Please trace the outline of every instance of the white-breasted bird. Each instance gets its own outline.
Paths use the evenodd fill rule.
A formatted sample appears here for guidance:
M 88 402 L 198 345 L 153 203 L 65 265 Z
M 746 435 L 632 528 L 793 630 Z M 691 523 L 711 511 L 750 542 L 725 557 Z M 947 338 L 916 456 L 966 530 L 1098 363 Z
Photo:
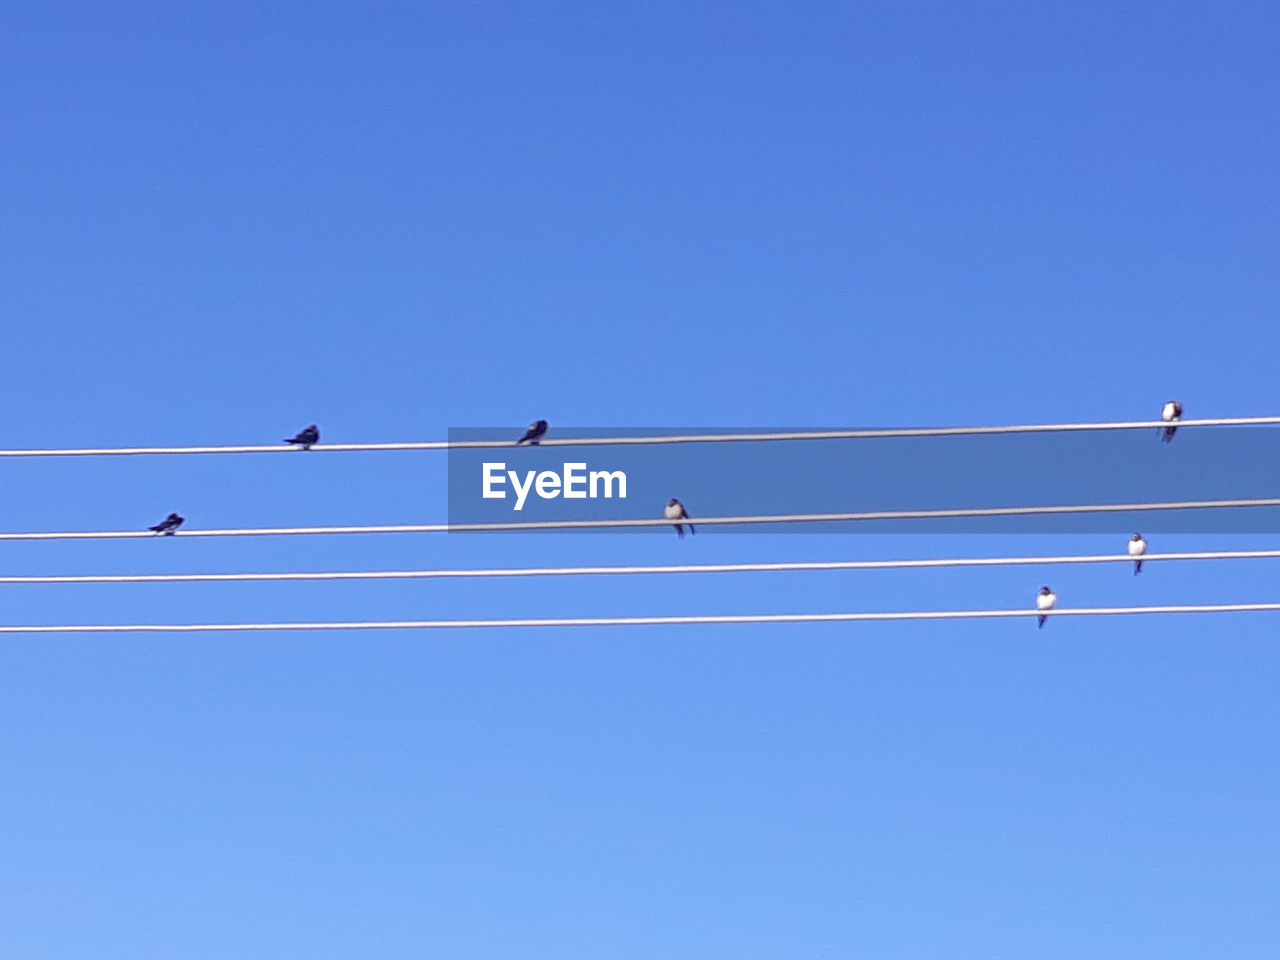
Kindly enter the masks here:
M 1183 411 L 1181 403 L 1174 401 L 1169 401 L 1164 404 L 1161 417 L 1164 422 L 1170 425 L 1163 428 L 1162 442 L 1167 443 L 1171 442 L 1177 429 L 1176 422 L 1181 418 Z
M 1128 552 L 1129 556 L 1135 558 L 1134 575 L 1140 574 L 1142 567 L 1142 562 L 1141 557 L 1146 554 L 1147 547 L 1147 543 L 1140 533 L 1135 533 L 1130 539 L 1128 543 Z
M 522 445 L 527 443 L 530 445 L 538 445 L 540 440 L 545 436 L 549 427 L 547 420 L 538 420 L 533 422 L 517 442 L 516 445 Z
M 683 505 L 678 499 L 672 498 L 664 508 L 664 517 L 670 520 L 689 520 L 689 516 Z M 676 522 L 675 529 L 679 537 L 683 538 L 684 534 L 683 526 Z M 693 525 L 689 523 L 689 531 L 692 535 L 696 533 Z
M 1045 612 L 1053 609 L 1057 601 L 1057 596 L 1052 591 L 1050 587 L 1046 585 L 1041 588 L 1036 598 L 1036 609 L 1042 612 L 1038 618 L 1038 628 L 1042 628 L 1047 620 Z

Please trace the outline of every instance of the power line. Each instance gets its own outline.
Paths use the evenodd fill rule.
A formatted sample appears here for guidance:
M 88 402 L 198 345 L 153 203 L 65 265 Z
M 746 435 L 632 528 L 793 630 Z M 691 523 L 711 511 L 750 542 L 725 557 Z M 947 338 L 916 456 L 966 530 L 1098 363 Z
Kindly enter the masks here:
M 1043 612 L 1033 610 L 991 610 L 786 614 L 701 615 L 677 616 L 570 618 L 309 622 L 252 623 L 38 625 L 16 626 L 0 625 L 0 633 L 90 633 L 193 632 L 404 629 L 452 629 L 475 628 L 697 625 L 728 624 L 933 620 L 1020 618 L 1044 615 L 1055 618 L 1062 617 L 1152 614 L 1184 614 L 1280 611 L 1280 603 L 1240 603 L 1236 604 L 1063 609 Z
M 672 565 L 494 568 L 315 572 L 114 575 L 0 576 L 0 584 L 39 584 L 317 581 L 464 578 L 507 578 L 549 576 L 630 575 L 897 569 L 1133 562 L 1135 558 L 1125 555 L 1085 555 L 850 561 L 815 561 Z M 1145 563 L 1165 561 L 1280 558 L 1280 550 L 1151 553 L 1140 558 Z
M 1280 506 L 1280 498 L 1216 500 L 1106 504 L 884 511 L 769 515 L 691 517 L 691 522 L 697 526 L 922 519 L 943 519 L 1095 513 L 1113 513 Z M 354 534 L 479 532 L 505 532 L 539 530 L 570 530 L 672 526 L 674 522 L 665 518 L 634 518 L 560 521 L 514 521 L 475 523 L 208 529 L 182 529 L 171 535 L 182 538 L 199 537 Z M 0 540 L 59 540 L 151 538 L 157 534 L 145 531 L 0 532 Z
M 540 441 L 540 446 L 600 446 L 861 439 L 985 435 L 1151 429 L 1169 426 L 1163 420 L 1017 425 L 902 428 L 812 431 L 564 438 L 548 437 Z M 298 453 L 298 447 L 274 444 L 268 445 L 158 447 L 0 449 L 0 457 L 177 455 L 202 454 Z M 315 445 L 309 452 L 432 451 L 436 450 L 513 448 L 517 445 L 510 439 L 486 440 L 362 443 L 324 443 Z M 1177 428 L 1225 426 L 1256 426 L 1280 424 L 1280 417 L 1249 417 L 1177 420 Z

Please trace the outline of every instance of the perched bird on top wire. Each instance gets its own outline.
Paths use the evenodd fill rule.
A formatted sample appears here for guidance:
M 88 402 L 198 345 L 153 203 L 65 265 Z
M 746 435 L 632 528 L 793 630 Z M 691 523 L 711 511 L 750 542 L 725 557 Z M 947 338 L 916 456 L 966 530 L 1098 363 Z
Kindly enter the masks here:
M 1057 596 L 1053 593 L 1050 587 L 1046 585 L 1042 587 L 1036 598 L 1036 609 L 1042 612 L 1038 618 L 1038 628 L 1043 628 L 1047 618 L 1045 612 L 1052 610 L 1056 604 L 1057 600 Z
M 666 519 L 673 520 L 689 520 L 689 516 L 683 505 L 678 499 L 672 498 L 664 508 L 664 515 Z M 683 526 L 677 522 L 674 526 L 679 538 L 683 538 L 684 534 Z M 692 535 L 696 533 L 694 526 L 689 522 L 689 531 Z
M 1181 403 L 1174 401 L 1167 401 L 1162 408 L 1162 420 L 1169 425 L 1164 428 L 1162 436 L 1162 442 L 1167 443 L 1171 442 L 1177 429 L 1176 422 L 1181 418 L 1183 411 Z
M 320 435 L 317 425 L 312 424 L 300 431 L 292 438 L 285 439 L 283 442 L 290 444 L 296 444 L 301 446 L 303 450 L 309 450 L 311 446 L 318 442 Z
M 1128 543 L 1128 550 L 1129 556 L 1135 558 L 1134 575 L 1138 575 L 1141 571 L 1143 562 L 1141 558 L 1145 553 L 1147 549 L 1147 543 L 1140 533 L 1135 533 L 1130 539 Z
M 533 422 L 516 443 L 516 445 L 521 445 L 527 443 L 530 445 L 538 445 L 539 441 L 545 436 L 549 427 L 547 420 L 538 420 Z
M 175 512 L 171 512 L 161 523 L 147 528 L 156 533 L 171 536 L 184 522 L 185 518 Z

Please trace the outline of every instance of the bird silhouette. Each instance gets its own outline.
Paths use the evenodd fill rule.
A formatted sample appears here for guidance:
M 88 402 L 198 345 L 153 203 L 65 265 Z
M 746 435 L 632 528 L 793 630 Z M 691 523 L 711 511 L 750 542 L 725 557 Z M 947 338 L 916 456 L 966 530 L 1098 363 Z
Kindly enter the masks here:
M 546 435 L 549 426 L 547 420 L 538 420 L 533 422 L 521 437 L 516 441 L 516 445 L 521 445 L 527 443 L 530 445 L 538 445 L 540 440 Z
M 185 518 L 175 512 L 171 512 L 161 523 L 147 528 L 156 533 L 171 536 L 184 522 Z
M 294 437 L 285 439 L 284 443 L 300 445 L 303 450 L 309 450 L 311 446 L 318 442 L 320 435 L 317 425 L 312 424 L 297 433 Z

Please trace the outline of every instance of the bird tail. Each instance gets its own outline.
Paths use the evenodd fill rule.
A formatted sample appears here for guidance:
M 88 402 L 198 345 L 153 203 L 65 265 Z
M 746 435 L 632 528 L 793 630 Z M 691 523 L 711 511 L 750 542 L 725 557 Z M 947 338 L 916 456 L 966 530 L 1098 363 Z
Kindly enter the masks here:
M 689 523 L 689 530 L 690 534 L 696 534 L 696 531 L 693 525 Z
M 675 529 L 679 538 L 684 538 L 684 530 L 682 525 L 676 523 Z
M 1142 560 L 1136 560 L 1135 565 L 1134 574 L 1135 576 L 1141 573 L 1143 562 Z
M 302 442 L 302 441 L 295 437 L 296 438 L 286 438 L 283 442 L 290 444 L 298 444 Z
M 1038 618 L 1038 629 L 1043 627 L 1047 619 L 1046 615 L 1041 614 Z
M 1175 426 L 1165 427 L 1162 439 L 1163 443 L 1170 443 L 1174 437 L 1177 428 Z

